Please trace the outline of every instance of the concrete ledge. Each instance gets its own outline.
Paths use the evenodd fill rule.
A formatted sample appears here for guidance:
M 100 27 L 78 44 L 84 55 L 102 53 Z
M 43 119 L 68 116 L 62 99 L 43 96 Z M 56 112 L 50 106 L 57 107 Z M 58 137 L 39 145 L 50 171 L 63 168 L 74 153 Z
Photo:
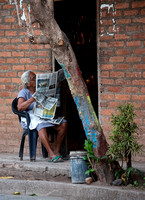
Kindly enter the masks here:
M 107 187 L 92 185 L 80 184 L 62 183 L 58 182 L 38 181 L 34 181 L 14 180 L 7 180 L 3 179 L 1 180 L 0 181 L 0 193 L 3 194 L 9 194 L 9 195 L 15 192 L 19 192 L 23 195 L 29 195 L 34 193 L 41 197 L 41 196 L 46 197 L 59 197 L 63 198 L 67 200 L 118 200 L 145 200 L 145 191 L 141 191 L 129 189 L 121 189 L 121 187 L 113 187 L 111 186 Z

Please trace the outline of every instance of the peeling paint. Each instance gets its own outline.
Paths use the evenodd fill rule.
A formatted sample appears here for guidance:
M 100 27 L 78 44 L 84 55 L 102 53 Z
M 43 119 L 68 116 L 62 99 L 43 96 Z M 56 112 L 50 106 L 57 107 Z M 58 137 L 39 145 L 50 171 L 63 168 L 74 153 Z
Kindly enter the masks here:
M 104 8 L 108 8 L 108 15 L 110 11 L 112 8 L 113 14 L 114 17 L 116 14 L 116 9 L 114 8 L 114 4 L 102 4 L 100 7 L 100 16 L 102 16 L 102 9 Z M 114 18 L 112 18 L 113 26 L 113 31 L 115 32 L 119 31 L 116 29 L 116 22 Z M 114 36 L 114 33 L 113 33 L 106 31 L 106 32 L 101 34 L 100 36 L 103 37 L 105 35 Z M 100 24 L 102 24 L 102 20 L 100 20 Z
M 111 7 L 114 12 L 114 5 L 112 4 L 102 4 L 101 6 L 101 10 L 102 9 L 107 7 L 108 8 L 108 12 L 109 14 Z

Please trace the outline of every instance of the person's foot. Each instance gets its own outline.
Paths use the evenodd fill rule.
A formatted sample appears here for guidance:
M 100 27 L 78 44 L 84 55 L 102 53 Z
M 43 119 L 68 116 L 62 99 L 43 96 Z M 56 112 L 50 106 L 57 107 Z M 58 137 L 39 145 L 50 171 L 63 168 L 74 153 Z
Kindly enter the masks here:
M 48 160 L 48 162 L 54 162 L 55 163 L 60 162 L 64 162 L 64 159 L 63 161 L 62 156 L 57 156 L 53 157 L 53 158 Z

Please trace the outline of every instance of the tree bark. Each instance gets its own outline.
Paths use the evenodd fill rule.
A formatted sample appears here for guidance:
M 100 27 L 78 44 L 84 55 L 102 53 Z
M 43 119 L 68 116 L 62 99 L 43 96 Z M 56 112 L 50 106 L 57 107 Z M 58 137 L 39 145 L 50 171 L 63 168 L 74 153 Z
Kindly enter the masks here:
M 36 21 L 39 23 L 43 36 L 36 38 L 34 36 L 31 27 L 31 25 L 27 26 L 29 34 L 29 40 L 33 43 L 49 43 L 54 55 L 56 59 L 63 69 L 73 98 L 78 110 L 79 115 L 83 125 L 87 138 L 93 142 L 93 149 L 96 157 L 101 157 L 105 155 L 108 148 L 108 145 L 102 129 L 99 122 L 93 107 L 91 101 L 86 85 L 82 77 L 82 74 L 79 68 L 75 55 L 68 39 L 64 32 L 60 29 L 57 23 L 54 18 L 53 0 L 28 0 L 31 6 L 32 13 Z M 111 182 L 113 178 L 112 172 L 107 164 L 103 162 L 99 164 L 97 162 L 95 168 L 98 177 L 101 182 Z M 27 12 L 27 23 L 30 22 L 30 13 Z M 26 11 L 26 6 L 25 9 Z

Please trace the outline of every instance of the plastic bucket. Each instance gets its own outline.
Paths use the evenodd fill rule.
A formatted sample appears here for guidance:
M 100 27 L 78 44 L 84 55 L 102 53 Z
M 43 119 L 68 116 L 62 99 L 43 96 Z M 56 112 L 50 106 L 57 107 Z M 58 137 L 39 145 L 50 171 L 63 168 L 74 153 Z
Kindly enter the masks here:
M 84 173 L 88 170 L 88 165 L 87 165 L 85 160 L 82 158 L 86 157 L 87 153 L 86 151 L 71 151 L 70 153 L 71 169 L 71 177 L 72 183 L 85 183 L 85 179 L 90 176 L 87 175 L 87 174 Z

